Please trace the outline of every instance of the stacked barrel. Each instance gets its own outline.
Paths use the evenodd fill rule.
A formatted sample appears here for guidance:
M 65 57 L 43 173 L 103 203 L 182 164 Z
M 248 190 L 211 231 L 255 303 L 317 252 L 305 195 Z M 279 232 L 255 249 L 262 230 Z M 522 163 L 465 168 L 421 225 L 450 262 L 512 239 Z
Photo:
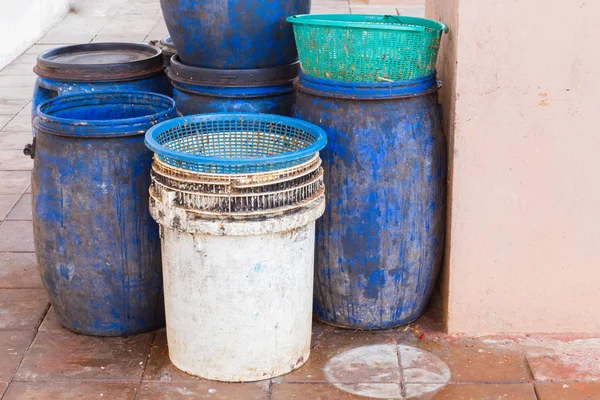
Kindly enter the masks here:
M 298 92 L 295 116 L 317 124 L 327 131 L 328 145 L 322 153 L 327 191 L 326 213 L 317 225 L 317 239 L 314 310 L 316 317 L 333 325 L 355 329 L 384 329 L 408 323 L 421 316 L 429 300 L 442 262 L 444 247 L 445 217 L 446 144 L 441 125 L 441 111 L 437 99 L 436 60 L 441 34 L 447 28 L 439 22 L 419 18 L 367 15 L 305 15 L 288 18 L 294 27 L 302 68 L 297 86 Z
M 289 15 L 309 13 L 311 0 L 270 1 L 262 0 L 234 0 L 230 1 L 212 0 L 201 1 L 189 0 L 161 0 L 163 15 L 169 32 L 178 54 L 172 58 L 168 75 L 175 89 L 174 96 L 178 111 L 184 115 L 214 112 L 249 112 L 291 115 L 295 97 L 293 81 L 298 75 L 299 67 L 292 28 L 285 20 Z

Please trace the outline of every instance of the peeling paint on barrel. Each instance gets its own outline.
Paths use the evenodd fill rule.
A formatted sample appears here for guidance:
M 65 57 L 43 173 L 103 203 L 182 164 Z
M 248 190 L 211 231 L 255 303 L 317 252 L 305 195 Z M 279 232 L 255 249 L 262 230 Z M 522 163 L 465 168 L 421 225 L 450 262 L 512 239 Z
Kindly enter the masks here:
M 428 303 L 443 257 L 445 225 L 446 146 L 441 126 L 441 114 L 435 91 L 416 96 L 381 100 L 364 100 L 324 95 L 305 90 L 299 84 L 296 117 L 315 123 L 328 131 L 328 144 L 322 153 L 327 191 L 326 213 L 317 223 L 317 246 L 315 288 L 315 314 L 319 319 L 337 326 L 359 329 L 382 329 L 405 324 L 419 317 Z

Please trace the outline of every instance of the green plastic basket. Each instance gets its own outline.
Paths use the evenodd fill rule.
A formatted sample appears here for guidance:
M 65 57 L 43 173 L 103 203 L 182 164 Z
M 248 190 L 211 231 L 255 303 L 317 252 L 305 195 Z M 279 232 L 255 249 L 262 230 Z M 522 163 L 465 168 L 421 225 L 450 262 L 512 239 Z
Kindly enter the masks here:
M 437 21 L 420 18 L 385 15 L 374 15 L 312 14 L 292 16 L 287 18 L 293 25 L 301 65 L 304 73 L 319 78 L 349 82 L 376 82 L 415 79 L 434 73 L 442 32 L 448 32 L 446 25 Z

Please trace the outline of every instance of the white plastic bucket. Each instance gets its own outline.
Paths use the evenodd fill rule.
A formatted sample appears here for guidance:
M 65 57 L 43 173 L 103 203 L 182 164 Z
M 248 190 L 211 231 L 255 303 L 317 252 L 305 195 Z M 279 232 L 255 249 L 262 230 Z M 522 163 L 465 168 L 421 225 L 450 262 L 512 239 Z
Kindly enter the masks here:
M 301 366 L 309 358 L 312 322 L 315 221 L 324 213 L 324 200 L 323 196 L 290 213 L 257 220 L 213 220 L 198 218 L 184 209 L 172 206 L 173 198 L 151 196 L 151 213 L 161 226 L 162 249 L 167 335 L 170 359 L 176 367 L 190 374 L 213 380 L 239 382 L 262 380 L 285 374 Z

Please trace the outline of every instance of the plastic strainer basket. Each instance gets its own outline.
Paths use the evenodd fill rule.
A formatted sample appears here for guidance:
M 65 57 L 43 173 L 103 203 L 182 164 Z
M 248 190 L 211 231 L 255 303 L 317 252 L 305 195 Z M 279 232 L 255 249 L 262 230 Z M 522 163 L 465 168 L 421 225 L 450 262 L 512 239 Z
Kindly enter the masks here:
M 326 133 L 316 125 L 294 118 L 265 114 L 227 114 L 203 114 L 177 118 L 155 125 L 146 133 L 146 144 L 162 162 L 175 167 L 194 172 L 220 174 L 235 174 L 267 172 L 292 167 L 307 161 L 313 157 L 326 145 Z
M 447 32 L 448 28 L 441 22 L 420 18 L 385 15 L 362 15 L 312 14 L 293 16 L 286 19 L 293 25 L 301 65 L 304 73 L 319 78 L 348 82 L 374 82 L 406 80 L 419 78 L 434 73 L 442 32 Z

